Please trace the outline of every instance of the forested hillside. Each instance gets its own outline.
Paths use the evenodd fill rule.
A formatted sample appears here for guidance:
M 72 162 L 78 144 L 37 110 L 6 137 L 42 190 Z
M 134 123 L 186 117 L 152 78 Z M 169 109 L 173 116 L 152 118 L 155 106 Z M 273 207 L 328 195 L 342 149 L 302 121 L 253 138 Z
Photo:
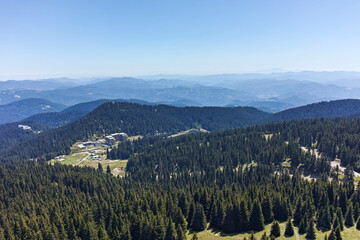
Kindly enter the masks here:
M 36 135 L 40 131 L 45 131 L 49 129 L 45 126 L 36 122 L 30 121 L 23 121 L 21 122 L 4 124 L 0 125 L 0 151 L 4 149 L 9 148 L 18 144 L 22 141 L 23 141 Z M 26 125 L 31 127 L 33 129 L 29 130 L 25 130 L 21 128 L 19 128 L 19 125 Z
M 162 105 L 149 106 L 130 103 L 123 103 L 109 102 L 102 105 L 81 119 L 68 125 L 48 131 L 24 142 L 20 145 L 2 152 L 0 156 L 7 159 L 17 158 L 24 159 L 34 158 L 44 156 L 49 159 L 57 155 L 69 153 L 71 147 L 76 141 L 87 139 L 95 134 L 99 136 L 116 132 L 125 132 L 130 135 L 151 135 L 161 133 L 174 133 L 194 127 L 201 127 L 211 131 L 248 126 L 269 115 L 254 108 L 242 107 L 231 108 L 209 107 L 189 107 L 181 108 Z
M 15 122 L 22 120 L 32 115 L 40 113 L 55 112 L 60 111 L 66 108 L 66 106 L 61 104 L 56 103 L 43 99 L 31 98 L 29 99 L 25 99 L 17 101 L 4 105 L 0 105 L 0 124 Z
M 24 121 L 32 121 L 37 122 L 51 128 L 54 128 L 66 125 L 80 119 L 81 118 L 85 116 L 89 112 L 85 111 L 68 111 L 64 112 L 60 112 L 42 113 L 33 115 L 25 119 Z
M 305 119 L 326 117 L 327 118 L 339 117 L 354 116 L 360 116 L 360 100 L 354 99 L 346 99 L 344 100 L 340 100 L 325 102 L 315 103 L 295 108 L 288 109 L 278 113 L 276 113 L 268 117 L 267 122 L 276 122 L 288 120 L 300 120 Z

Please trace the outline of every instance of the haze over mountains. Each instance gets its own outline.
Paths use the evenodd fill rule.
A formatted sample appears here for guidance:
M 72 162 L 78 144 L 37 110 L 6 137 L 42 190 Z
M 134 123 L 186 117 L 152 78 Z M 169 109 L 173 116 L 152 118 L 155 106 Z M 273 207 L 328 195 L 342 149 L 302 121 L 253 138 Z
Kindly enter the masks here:
M 148 102 L 165 104 L 177 106 L 252 106 L 267 112 L 277 112 L 290 108 L 322 101 L 350 98 L 356 99 L 360 97 L 360 90 L 359 86 L 360 72 L 311 72 L 306 72 L 261 74 L 227 74 L 204 76 L 166 75 L 160 75 L 138 78 L 103 78 L 83 80 L 62 79 L 30 81 L 12 81 L 0 82 L 0 104 L 6 104 L 20 99 L 35 98 L 40 98 L 57 103 L 69 106 L 80 103 L 103 99 L 135 99 Z

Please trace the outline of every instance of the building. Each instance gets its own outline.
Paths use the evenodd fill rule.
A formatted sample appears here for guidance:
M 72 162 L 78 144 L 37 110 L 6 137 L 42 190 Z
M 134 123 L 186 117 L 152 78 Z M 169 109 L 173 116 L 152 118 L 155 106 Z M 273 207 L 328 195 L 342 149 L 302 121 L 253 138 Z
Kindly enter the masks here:
M 110 135 L 116 139 L 116 141 L 127 141 L 128 139 L 128 135 L 125 133 L 115 133 Z
M 18 125 L 18 128 L 22 128 L 24 130 L 31 130 L 33 129 L 29 126 L 25 125 Z
M 116 142 L 116 140 L 113 136 L 109 135 L 110 136 L 106 136 L 105 139 L 107 145 L 111 145 L 110 146 L 115 144 Z
M 87 142 L 83 142 L 83 144 L 84 146 L 88 146 L 93 144 L 93 142 L 89 141 Z
M 82 144 L 78 144 L 77 147 L 81 149 L 85 149 L 86 147 Z

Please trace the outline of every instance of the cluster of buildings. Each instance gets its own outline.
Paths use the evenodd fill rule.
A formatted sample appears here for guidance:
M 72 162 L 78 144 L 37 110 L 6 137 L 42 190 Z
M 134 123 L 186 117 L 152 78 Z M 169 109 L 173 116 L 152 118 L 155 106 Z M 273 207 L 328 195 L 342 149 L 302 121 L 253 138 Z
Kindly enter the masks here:
M 127 141 L 128 139 L 128 135 L 125 133 L 116 133 L 109 135 L 105 137 L 105 144 L 110 146 L 115 144 L 117 140 L 118 141 Z
M 97 141 L 89 141 L 78 144 L 77 147 L 80 149 L 86 149 L 86 147 L 92 145 L 96 147 L 99 146 L 110 146 L 114 145 L 117 141 L 127 141 L 128 139 L 128 135 L 125 133 L 113 133 L 113 134 L 106 136 L 105 139 L 101 139 Z

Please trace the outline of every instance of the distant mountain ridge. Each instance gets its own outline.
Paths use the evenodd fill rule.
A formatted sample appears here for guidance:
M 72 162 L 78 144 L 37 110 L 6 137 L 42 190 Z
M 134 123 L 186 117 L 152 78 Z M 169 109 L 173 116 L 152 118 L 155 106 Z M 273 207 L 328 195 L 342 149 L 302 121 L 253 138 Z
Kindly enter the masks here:
M 277 113 L 271 115 L 267 117 L 266 122 L 274 122 L 294 120 L 298 120 L 316 118 L 323 118 L 346 117 L 354 117 L 360 115 L 360 100 L 356 99 L 344 99 L 346 100 L 325 101 L 311 104 L 295 108 L 290 109 Z
M 357 75 L 348 73 L 343 81 L 351 81 L 353 86 L 358 86 L 358 88 L 342 86 L 334 84 L 341 74 L 302 72 L 303 73 L 271 74 L 229 74 L 206 76 L 200 76 L 184 80 L 174 79 L 158 79 L 147 80 L 129 77 L 93 79 L 89 82 L 70 87 L 66 87 L 39 90 L 18 88 L 4 89 L 0 90 L 0 102 L 5 104 L 19 99 L 34 98 L 42 98 L 70 106 L 75 104 L 103 99 L 136 99 L 147 102 L 152 102 L 180 106 L 252 106 L 268 112 L 278 112 L 286 109 L 317 102 L 349 98 L 360 99 L 360 86 L 355 84 Z M 329 81 L 321 81 L 321 77 L 329 76 Z
M 0 124 L 15 122 L 22 120 L 32 115 L 40 113 L 57 112 L 62 110 L 66 108 L 66 106 L 62 104 L 52 102 L 44 99 L 35 98 L 26 99 L 17 101 L 4 105 L 0 105 Z

